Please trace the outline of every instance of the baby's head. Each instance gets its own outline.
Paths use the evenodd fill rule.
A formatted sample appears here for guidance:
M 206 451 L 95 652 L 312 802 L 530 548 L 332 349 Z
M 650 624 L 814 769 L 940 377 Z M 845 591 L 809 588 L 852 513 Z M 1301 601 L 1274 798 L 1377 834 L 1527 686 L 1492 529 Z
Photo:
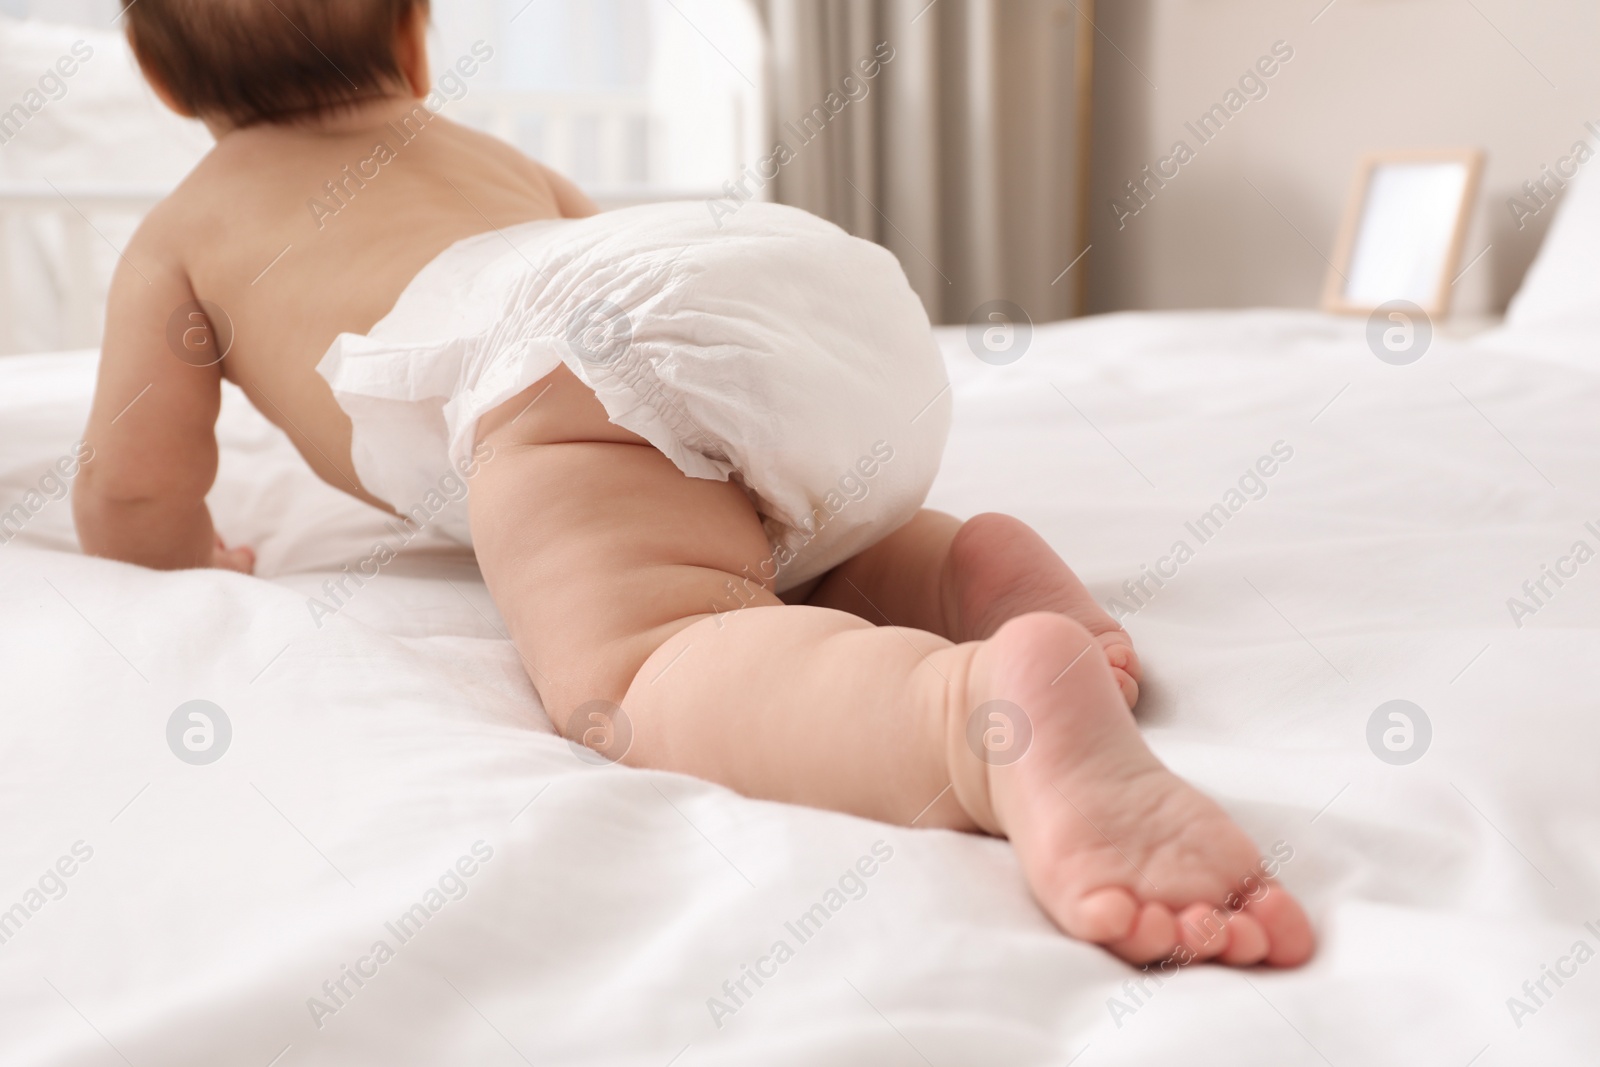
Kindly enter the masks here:
M 308 121 L 384 96 L 420 96 L 426 92 L 425 30 L 430 0 L 122 0 L 129 38 L 146 78 L 174 111 L 226 128 Z

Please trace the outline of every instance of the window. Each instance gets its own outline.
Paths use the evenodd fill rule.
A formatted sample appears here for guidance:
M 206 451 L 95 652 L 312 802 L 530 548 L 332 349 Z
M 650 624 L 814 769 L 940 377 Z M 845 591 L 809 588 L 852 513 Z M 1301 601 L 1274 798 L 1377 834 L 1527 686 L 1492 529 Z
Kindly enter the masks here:
M 431 54 L 439 79 L 480 40 L 493 49 L 493 56 L 444 109 L 450 117 L 496 134 L 569 176 L 603 200 L 619 202 L 675 196 L 710 196 L 757 154 L 763 122 L 763 35 L 752 0 L 434 0 Z M 119 0 L 0 0 L 0 14 L 110 27 L 120 8 Z
M 605 208 L 653 200 L 722 196 L 721 187 L 759 154 L 764 114 L 764 37 L 752 0 L 434 0 L 430 53 L 445 116 L 494 133 L 573 178 Z M 116 255 L 146 211 L 210 145 L 204 129 L 165 114 L 128 63 L 107 58 L 73 84 L 71 92 L 0 154 L 0 353 L 94 344 Z M 74 38 L 95 31 L 98 55 L 114 56 L 120 0 L 0 0 L 0 16 L 56 22 L 54 35 L 9 27 L 44 50 L 40 56 L 0 47 L 0 87 L 27 87 Z
M 494 50 L 470 83 L 445 85 L 456 96 L 443 110 L 453 118 L 496 134 L 569 176 L 603 201 L 622 202 L 670 197 L 712 196 L 756 154 L 763 119 L 762 32 L 750 0 L 455 0 L 435 5 L 432 51 L 436 76 L 445 79 L 451 66 L 481 40 Z

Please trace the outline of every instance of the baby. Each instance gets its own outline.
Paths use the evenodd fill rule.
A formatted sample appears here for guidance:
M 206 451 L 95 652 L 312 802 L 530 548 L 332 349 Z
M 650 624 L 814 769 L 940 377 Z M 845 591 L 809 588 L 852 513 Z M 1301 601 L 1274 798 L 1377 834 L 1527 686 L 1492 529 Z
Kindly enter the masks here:
M 251 551 L 220 544 L 205 501 L 218 469 L 214 427 L 225 377 L 282 429 L 322 479 L 391 514 L 408 514 L 469 541 L 549 717 L 566 736 L 630 764 L 698 775 L 754 797 L 822 807 L 901 824 L 1007 836 L 1038 902 L 1061 929 L 1129 960 L 1297 965 L 1312 953 L 1311 926 L 1244 832 L 1152 756 L 1130 715 L 1141 672 L 1130 642 L 1043 539 L 1019 521 L 993 513 L 962 521 L 919 508 L 938 465 L 949 414 L 947 382 L 922 309 L 890 254 L 795 209 L 746 203 L 729 219 L 693 204 L 601 213 L 571 182 L 498 141 L 435 116 L 428 102 L 427 0 L 123 0 L 128 35 L 150 84 L 168 106 L 209 126 L 217 146 L 139 228 L 114 278 L 98 389 L 86 437 L 96 456 L 77 480 L 74 512 L 86 552 L 150 567 L 253 569 Z M 459 473 L 471 486 L 461 515 L 408 508 Z M 483 47 L 455 68 L 465 78 L 493 54 Z

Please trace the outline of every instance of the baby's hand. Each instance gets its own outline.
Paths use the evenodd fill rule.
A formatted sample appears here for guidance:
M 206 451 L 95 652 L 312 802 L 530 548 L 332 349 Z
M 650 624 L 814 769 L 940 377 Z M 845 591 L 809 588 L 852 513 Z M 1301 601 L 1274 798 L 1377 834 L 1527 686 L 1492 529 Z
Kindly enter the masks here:
M 249 575 L 254 573 L 255 555 L 251 548 L 242 546 L 234 549 L 228 549 L 220 536 L 217 536 L 213 552 L 211 568 L 229 570 Z

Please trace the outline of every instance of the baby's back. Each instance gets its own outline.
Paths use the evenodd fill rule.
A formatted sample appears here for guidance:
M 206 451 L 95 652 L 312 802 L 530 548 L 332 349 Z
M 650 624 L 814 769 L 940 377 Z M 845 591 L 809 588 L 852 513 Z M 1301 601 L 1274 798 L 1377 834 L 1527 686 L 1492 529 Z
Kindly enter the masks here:
M 231 343 L 221 367 L 224 376 L 242 388 L 262 413 L 287 432 L 316 472 L 331 484 L 371 500 L 358 486 L 350 459 L 350 424 L 315 367 L 340 332 L 365 333 L 391 310 L 404 288 L 425 265 L 462 238 L 532 220 L 591 213 L 594 209 L 569 183 L 500 142 L 431 114 L 418 104 L 383 103 L 315 127 L 265 125 L 229 132 L 175 193 L 153 212 L 128 250 L 129 266 L 160 272 L 148 291 L 178 296 L 168 337 L 198 348 L 193 359 L 202 362 L 212 340 L 205 331 L 184 330 L 187 295 L 170 284 L 181 278 L 212 316 L 217 342 Z

